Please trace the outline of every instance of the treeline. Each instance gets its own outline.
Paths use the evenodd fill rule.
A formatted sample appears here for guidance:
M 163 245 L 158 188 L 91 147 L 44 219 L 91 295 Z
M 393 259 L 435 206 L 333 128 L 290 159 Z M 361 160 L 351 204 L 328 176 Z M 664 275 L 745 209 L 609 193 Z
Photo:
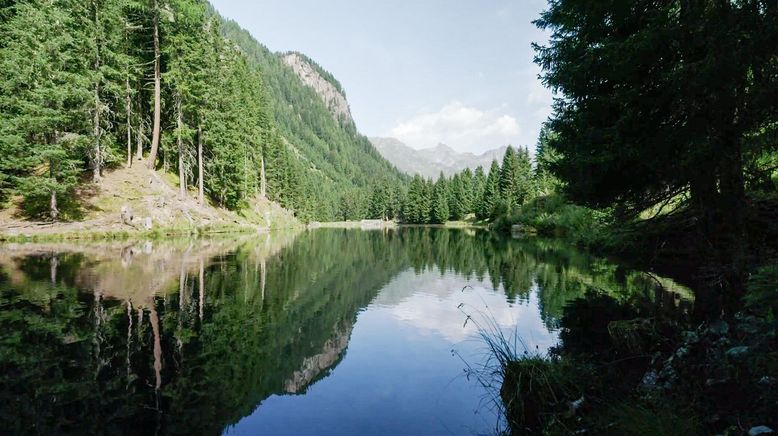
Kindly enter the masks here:
M 425 179 L 417 175 L 410 182 L 406 196 L 399 204 L 403 207 L 399 213 L 391 207 L 399 202 L 387 195 L 385 190 L 373 191 L 370 214 L 374 218 L 381 218 L 379 211 L 383 211 L 383 216 L 391 218 L 395 215 L 399 215 L 403 222 L 418 224 L 441 224 L 451 220 L 461 220 L 472 218 L 483 221 L 491 220 L 511 212 L 536 197 L 553 189 L 552 182 L 545 164 L 548 149 L 538 148 L 537 165 L 533 165 L 528 149 L 524 148 L 515 149 L 509 146 L 501 164 L 494 160 L 487 173 L 481 166 L 473 172 L 469 168 L 448 178 L 441 174 L 436 181 Z M 384 205 L 383 209 L 372 205 Z

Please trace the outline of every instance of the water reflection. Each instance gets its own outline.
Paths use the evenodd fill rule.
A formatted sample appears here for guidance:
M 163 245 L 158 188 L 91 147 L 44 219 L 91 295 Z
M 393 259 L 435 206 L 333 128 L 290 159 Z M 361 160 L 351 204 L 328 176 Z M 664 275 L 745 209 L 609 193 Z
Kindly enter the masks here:
M 251 432 L 274 429 L 285 432 L 334 432 L 349 417 L 331 409 L 334 401 L 353 395 L 366 403 L 381 396 L 378 386 L 391 386 L 401 416 L 371 415 L 369 409 L 349 416 L 380 421 L 385 432 L 411 428 L 412 414 L 425 410 L 423 391 L 414 397 L 410 385 L 433 389 L 434 370 L 453 361 L 448 350 L 471 335 L 458 308 L 460 303 L 487 309 L 503 328 L 516 328 L 543 348 L 553 345 L 564 305 L 593 287 L 624 302 L 639 298 L 670 309 L 680 306 L 687 291 L 670 282 L 660 283 L 676 292 L 661 293 L 655 278 L 589 257 L 555 241 L 508 241 L 484 232 L 423 229 L 403 229 L 379 232 L 328 230 L 237 239 L 219 239 L 86 245 L 8 245 L 0 247 L 0 427 L 11 433 L 116 433 L 219 434 L 226 428 Z M 461 419 L 462 410 L 478 402 L 453 403 L 455 395 L 429 413 L 443 414 L 437 422 L 419 421 L 420 428 Z M 289 394 L 309 402 L 308 409 L 326 410 L 337 423 L 325 427 L 326 417 L 310 415 L 324 427 L 298 426 L 302 403 L 290 404 Z M 302 395 L 341 366 L 343 377 L 331 377 L 320 391 Z M 336 432 L 363 432 L 369 427 L 354 425 Z

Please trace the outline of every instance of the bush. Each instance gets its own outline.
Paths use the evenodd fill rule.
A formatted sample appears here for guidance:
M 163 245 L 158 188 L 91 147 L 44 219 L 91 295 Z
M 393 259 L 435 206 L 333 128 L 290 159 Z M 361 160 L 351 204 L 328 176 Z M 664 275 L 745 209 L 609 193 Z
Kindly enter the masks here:
M 760 268 L 749 278 L 746 289 L 745 301 L 747 309 L 773 321 L 778 313 L 778 298 L 775 297 L 778 293 L 778 263 L 773 263 Z
M 513 213 L 502 215 L 493 222 L 494 229 L 505 232 L 510 232 L 513 225 L 519 224 L 525 227 L 527 232 L 534 232 L 541 236 L 562 237 L 584 246 L 596 245 L 605 235 L 604 228 L 606 217 L 605 213 L 569 203 L 562 196 L 555 194 L 536 198 L 521 207 Z

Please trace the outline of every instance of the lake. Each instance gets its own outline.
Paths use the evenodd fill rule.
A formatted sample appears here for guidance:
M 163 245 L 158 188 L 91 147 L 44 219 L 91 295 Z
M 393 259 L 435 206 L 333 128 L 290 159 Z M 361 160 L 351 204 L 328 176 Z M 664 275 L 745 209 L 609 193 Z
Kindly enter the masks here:
M 303 435 L 350 434 L 493 434 L 500 425 L 496 394 L 500 385 L 484 386 L 484 380 L 493 380 L 484 343 L 478 337 L 478 325 L 502 331 L 530 353 L 543 353 L 557 343 L 566 304 L 594 289 L 623 301 L 639 300 L 681 310 L 691 293 L 673 282 L 586 255 L 558 241 L 510 239 L 484 231 L 417 228 L 370 231 L 325 229 L 234 238 L 71 244 L 0 245 L 0 426 L 4 433 Z

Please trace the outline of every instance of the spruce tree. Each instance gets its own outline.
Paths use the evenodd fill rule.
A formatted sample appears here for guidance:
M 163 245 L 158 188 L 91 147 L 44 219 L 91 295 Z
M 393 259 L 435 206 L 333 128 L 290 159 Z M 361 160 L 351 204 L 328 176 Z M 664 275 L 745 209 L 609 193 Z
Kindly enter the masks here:
M 473 177 L 471 186 L 472 200 L 471 213 L 475 213 L 477 218 L 480 215 L 479 212 L 481 201 L 485 187 L 486 183 L 486 175 L 484 174 L 484 170 L 482 166 L 478 166 L 475 171 Z
M 500 195 L 505 207 L 509 211 L 518 203 L 518 189 L 517 176 L 519 169 L 519 161 L 517 153 L 512 146 L 508 146 L 502 162 L 499 180 Z
M 432 195 L 432 199 L 430 215 L 430 222 L 438 224 L 443 224 L 449 219 L 450 213 L 449 207 L 450 193 L 448 183 L 444 175 L 441 172 L 434 186 Z
M 71 13 L 79 11 L 77 2 L 52 2 L 40 0 L 29 0 L 16 3 L 14 14 L 0 25 L 0 146 L 3 158 L 0 167 L 6 189 L 12 184 L 24 195 L 26 211 L 35 216 L 47 215 L 52 220 L 59 219 L 62 202 L 72 195 L 80 172 L 79 157 L 89 141 L 85 133 L 89 124 L 84 114 L 88 113 L 87 105 L 91 95 L 87 63 L 83 55 L 87 50 L 78 24 Z
M 499 165 L 495 159 L 492 163 L 488 176 L 486 180 L 483 193 L 477 213 L 477 217 L 482 220 L 494 218 L 497 209 L 501 201 L 500 186 L 500 179 L 501 171 Z

